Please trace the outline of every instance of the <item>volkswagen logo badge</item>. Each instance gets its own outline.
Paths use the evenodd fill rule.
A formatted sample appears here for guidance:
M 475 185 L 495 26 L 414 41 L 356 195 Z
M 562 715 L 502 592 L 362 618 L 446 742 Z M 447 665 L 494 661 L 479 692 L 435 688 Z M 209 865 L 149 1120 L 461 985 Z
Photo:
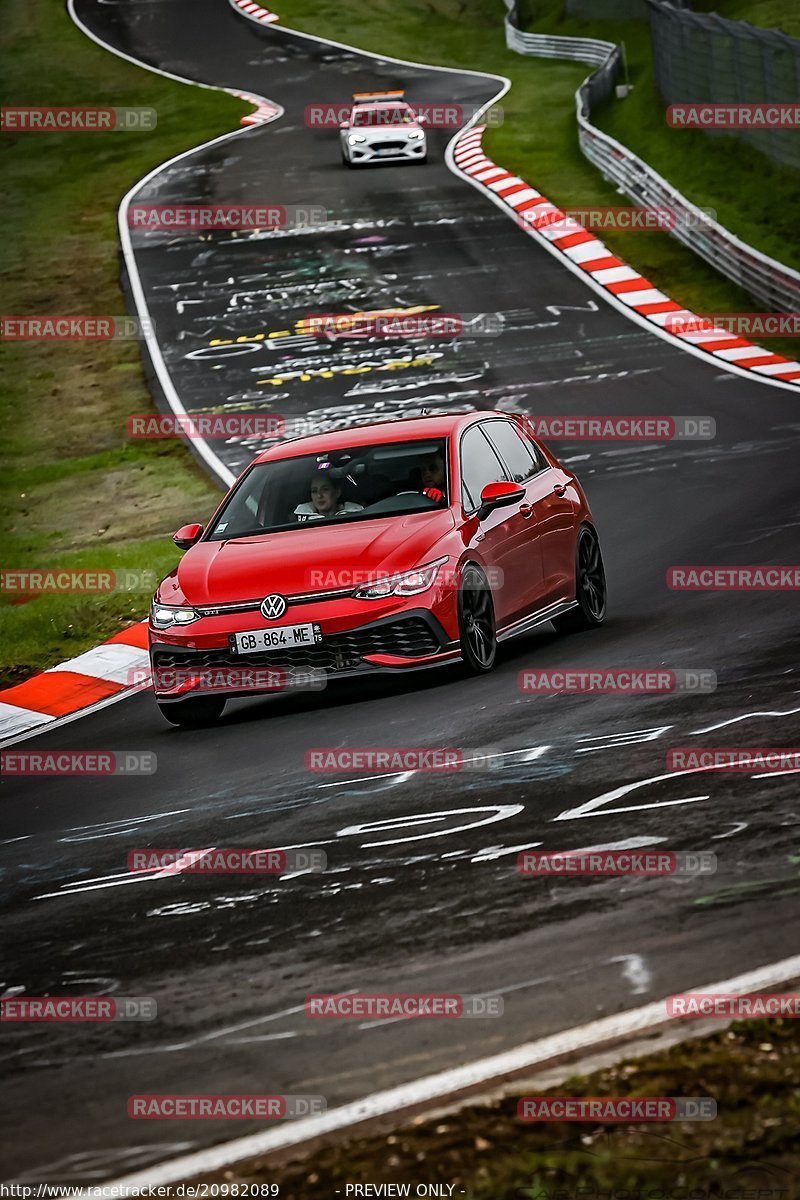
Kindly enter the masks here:
M 270 594 L 262 602 L 260 608 L 261 613 L 265 619 L 270 620 L 277 619 L 283 615 L 287 607 L 287 601 L 281 594 Z

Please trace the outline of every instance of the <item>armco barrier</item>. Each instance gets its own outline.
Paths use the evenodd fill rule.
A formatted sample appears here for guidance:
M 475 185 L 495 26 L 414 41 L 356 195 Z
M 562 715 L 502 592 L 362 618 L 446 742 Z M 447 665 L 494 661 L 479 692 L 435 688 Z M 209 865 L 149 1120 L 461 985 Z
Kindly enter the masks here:
M 584 155 L 612 182 L 639 207 L 673 208 L 681 216 L 670 233 L 715 268 L 771 310 L 786 312 L 800 312 L 800 274 L 743 242 L 718 223 L 712 220 L 639 157 L 591 123 L 590 116 L 593 108 L 614 91 L 619 75 L 622 56 L 621 48 L 610 42 L 593 39 L 532 34 L 519 30 L 515 0 L 505 0 L 507 11 L 505 26 L 507 47 L 521 54 L 585 62 L 598 68 L 577 88 L 576 99 L 579 144 Z

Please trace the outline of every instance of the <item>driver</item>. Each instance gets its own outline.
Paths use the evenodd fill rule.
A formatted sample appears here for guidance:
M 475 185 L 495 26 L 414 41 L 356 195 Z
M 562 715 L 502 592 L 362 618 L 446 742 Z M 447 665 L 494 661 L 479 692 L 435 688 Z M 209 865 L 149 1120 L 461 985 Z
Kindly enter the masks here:
M 341 501 L 342 491 L 340 483 L 326 471 L 319 471 L 311 478 L 310 493 L 310 501 L 299 504 L 293 512 L 299 522 L 306 522 L 312 520 L 328 519 L 349 513 L 362 511 L 364 506 L 350 501 Z
M 423 458 L 420 466 L 422 487 L 421 488 L 423 494 L 438 504 L 445 502 L 446 476 L 445 461 L 441 452 L 437 451 Z

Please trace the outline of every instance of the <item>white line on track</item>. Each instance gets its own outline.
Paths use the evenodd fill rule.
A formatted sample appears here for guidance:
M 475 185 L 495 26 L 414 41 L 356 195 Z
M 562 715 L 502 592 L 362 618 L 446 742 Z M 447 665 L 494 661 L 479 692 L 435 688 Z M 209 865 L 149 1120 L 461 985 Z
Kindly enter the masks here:
M 385 1115 L 426 1104 L 438 1106 L 445 1097 L 526 1069 L 537 1067 L 562 1056 L 592 1051 L 605 1044 L 667 1024 L 665 999 L 576 1027 L 467 1064 L 380 1091 L 317 1116 L 298 1120 L 167 1161 L 111 1182 L 110 1186 L 163 1186 L 219 1171 L 243 1160 L 302 1143 Z M 687 990 L 739 994 L 761 990 L 800 977 L 800 954 L 734 977 Z M 692 1028 L 692 1020 L 686 1022 L 687 1031 Z

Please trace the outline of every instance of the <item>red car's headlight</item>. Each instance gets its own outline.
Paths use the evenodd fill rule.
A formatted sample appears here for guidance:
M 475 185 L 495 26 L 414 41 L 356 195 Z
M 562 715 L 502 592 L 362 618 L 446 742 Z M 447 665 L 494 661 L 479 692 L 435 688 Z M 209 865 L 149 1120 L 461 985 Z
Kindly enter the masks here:
M 410 596 L 420 594 L 430 589 L 433 585 L 440 569 L 447 561 L 447 556 L 404 573 L 378 580 L 374 583 L 360 588 L 353 594 L 360 599 L 382 599 L 393 595 L 402 596 Z
M 199 619 L 199 614 L 193 608 L 186 606 L 171 606 L 157 603 L 154 601 L 151 606 L 151 621 L 156 628 L 165 629 L 175 625 L 185 625 Z

